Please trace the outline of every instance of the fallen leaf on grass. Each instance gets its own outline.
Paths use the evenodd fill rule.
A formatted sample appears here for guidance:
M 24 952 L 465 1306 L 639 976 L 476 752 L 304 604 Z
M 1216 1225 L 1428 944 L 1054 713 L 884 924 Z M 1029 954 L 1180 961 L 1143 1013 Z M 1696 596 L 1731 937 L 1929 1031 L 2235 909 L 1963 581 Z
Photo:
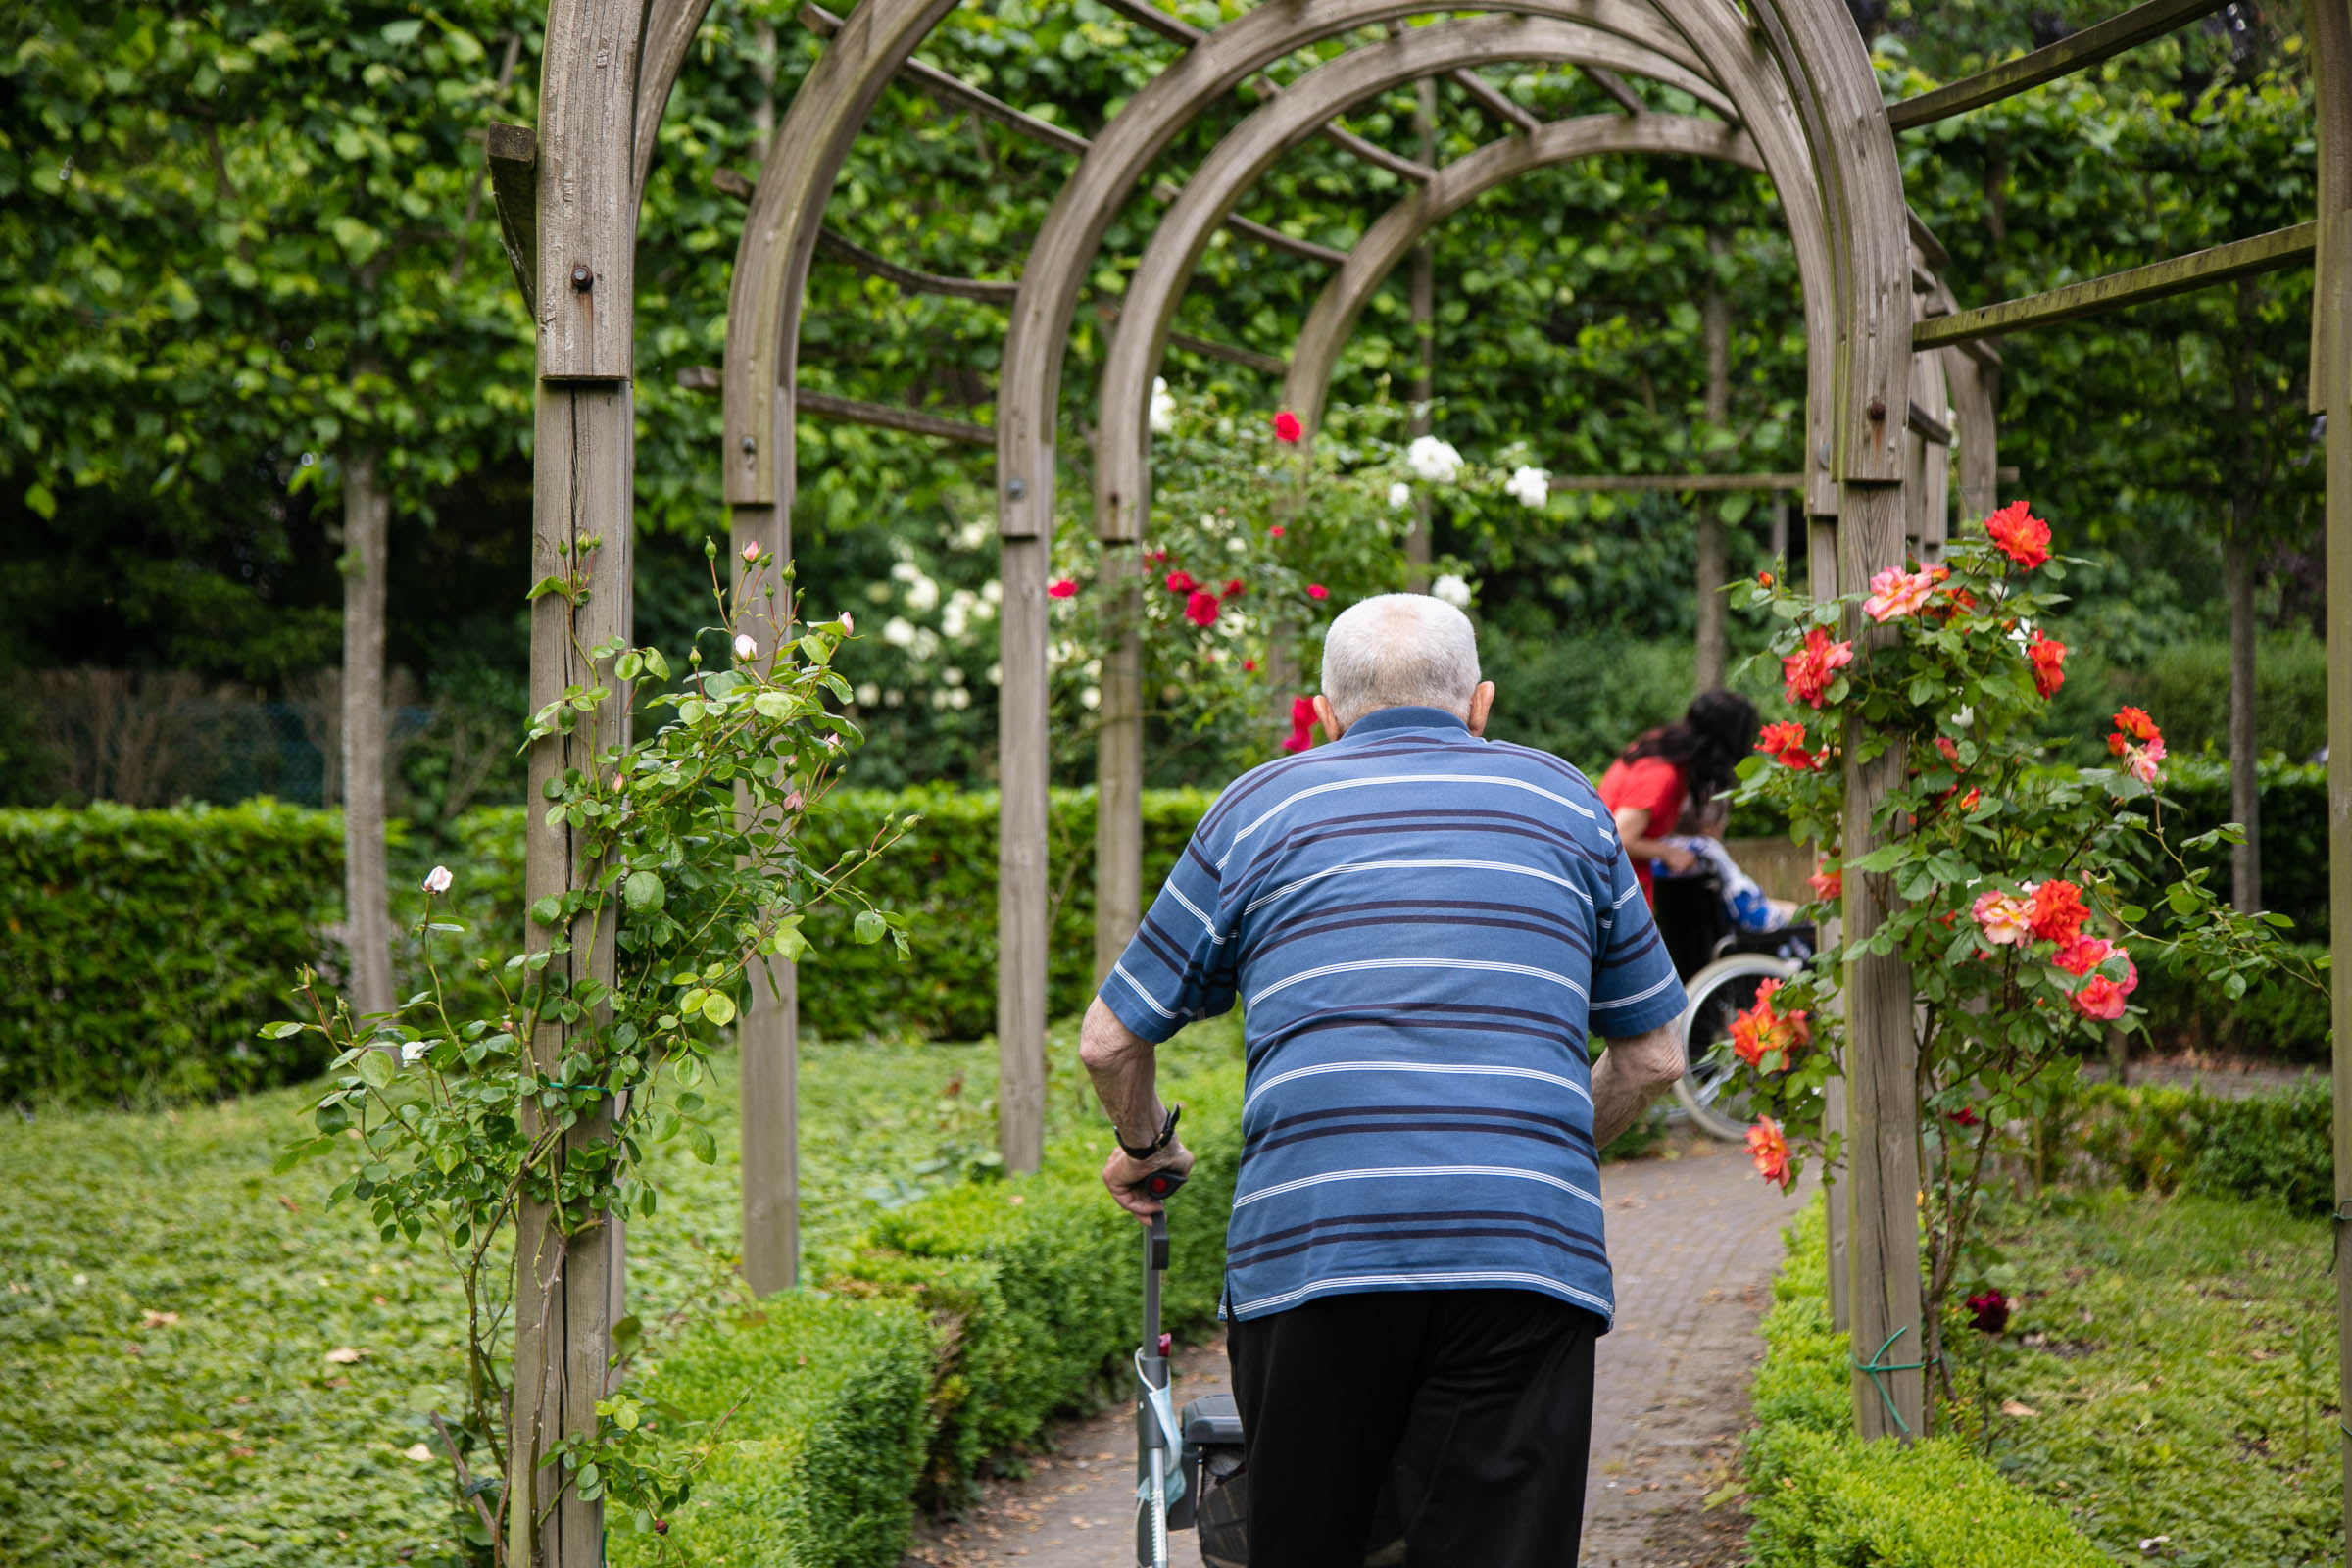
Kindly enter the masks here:
M 2039 1413 L 2036 1409 L 2013 1398 L 2004 1398 L 1999 1407 L 2001 1414 L 2012 1417 L 2034 1417 Z
M 2143 1539 L 2138 1543 L 2139 1548 L 2143 1553 L 2153 1553 L 2160 1547 L 2170 1542 L 2168 1535 L 2160 1535 Z
M 402 1456 L 407 1459 L 417 1462 L 429 1462 L 433 1457 L 432 1451 L 424 1442 L 417 1442 L 403 1451 Z
M 325 1351 L 324 1358 L 327 1362 L 335 1364 L 355 1364 L 362 1360 L 366 1353 L 363 1349 L 351 1347 L 338 1347 Z
M 174 1325 L 180 1320 L 177 1312 L 147 1309 L 143 1311 L 140 1327 L 145 1330 Z

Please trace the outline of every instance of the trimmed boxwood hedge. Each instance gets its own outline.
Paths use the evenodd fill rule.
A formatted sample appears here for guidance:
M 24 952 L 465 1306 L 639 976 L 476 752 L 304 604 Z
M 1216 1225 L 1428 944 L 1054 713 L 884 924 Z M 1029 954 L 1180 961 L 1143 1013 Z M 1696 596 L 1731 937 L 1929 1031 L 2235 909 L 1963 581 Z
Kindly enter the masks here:
M 78 1104 L 214 1096 L 298 1080 L 323 1068 L 307 1036 L 270 1044 L 254 1038 L 260 1025 L 286 1014 L 288 991 L 301 964 L 340 965 L 340 951 L 327 932 L 341 911 L 340 817 L 259 800 L 236 808 L 0 811 L 0 1103 L 50 1098 Z M 909 916 L 913 961 L 849 940 L 850 909 L 827 905 L 812 913 L 806 928 L 819 949 L 803 968 L 803 1025 L 831 1038 L 897 1032 L 944 1039 L 976 1038 L 994 1030 L 997 842 L 997 797 L 927 788 L 907 792 L 837 791 L 807 825 L 808 855 L 823 863 L 870 840 L 888 816 L 918 813 L 923 821 L 861 880 L 876 901 Z M 438 846 L 396 832 L 393 847 L 396 927 L 414 918 L 416 886 L 435 859 L 457 872 L 450 911 L 470 930 L 439 957 L 456 1006 L 489 1005 L 487 983 L 471 976 L 471 958 L 510 956 L 522 931 L 521 808 L 493 808 L 465 814 Z M 1062 790 L 1053 796 L 1050 1004 L 1056 1015 L 1082 1008 L 1091 991 L 1094 794 Z M 1212 797 L 1197 791 L 1146 794 L 1146 889 L 1157 887 Z M 402 984 L 421 982 L 414 951 L 401 956 Z
M 782 1293 L 698 1325 L 648 1374 L 648 1390 L 704 1422 L 736 1405 L 716 1454 L 673 1529 L 697 1560 L 779 1568 L 887 1568 L 901 1560 L 917 1501 L 959 1502 L 988 1456 L 1030 1446 L 1054 1415 L 1122 1394 L 1140 1320 L 1141 1231 L 1102 1191 L 1100 1136 L 1055 1141 L 1037 1175 L 961 1185 L 886 1214 L 855 1245 L 812 1268 L 822 1288 Z M 1200 1115 L 1193 1182 L 1171 1201 L 1171 1262 L 1164 1304 L 1167 1327 L 1181 1335 L 1212 1321 L 1223 1273 L 1225 1221 L 1239 1159 L 1239 1064 L 1169 1087 Z M 614 1559 L 623 1566 L 652 1560 L 647 1539 L 616 1535 Z
M 2291 1212 L 2318 1217 L 2335 1206 L 2331 1085 L 2316 1076 L 2280 1091 L 2226 1098 L 2173 1085 L 2082 1084 L 2035 1125 L 2038 1166 L 2051 1180 L 2083 1177 L 2163 1193 L 2180 1190 L 2211 1197 L 2280 1203 Z
M 1743 1458 L 1752 1526 L 1748 1544 L 1758 1568 L 2107 1568 L 2109 1559 L 2079 1533 L 2063 1510 L 2019 1489 L 1954 1439 L 1940 1436 L 1907 1445 L 1858 1440 L 1851 1432 L 1849 1339 L 1831 1328 L 1826 1294 L 1826 1227 L 1818 1199 L 1788 1229 L 1788 1250 L 1762 1331 L 1768 1347 L 1752 1394 L 1758 1426 L 1748 1433 Z
M 53 1099 L 81 1103 L 203 1098 L 285 1082 L 316 1073 L 325 1064 L 307 1035 L 276 1043 L 255 1039 L 258 1023 L 284 1014 L 296 970 L 305 963 L 333 965 L 341 956 L 323 934 L 341 904 L 340 817 L 258 800 L 237 807 L 137 811 L 124 807 L 0 811 L 0 1103 Z

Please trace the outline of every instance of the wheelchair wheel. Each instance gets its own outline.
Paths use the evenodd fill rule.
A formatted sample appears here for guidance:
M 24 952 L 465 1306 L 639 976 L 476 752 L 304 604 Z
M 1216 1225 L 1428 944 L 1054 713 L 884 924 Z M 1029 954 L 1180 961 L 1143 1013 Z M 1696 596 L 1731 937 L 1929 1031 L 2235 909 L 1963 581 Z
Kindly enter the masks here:
M 1753 1004 L 1759 988 L 1766 979 L 1787 980 L 1797 972 L 1801 961 L 1763 954 L 1742 954 L 1722 958 L 1704 967 L 1686 984 L 1688 1004 L 1680 1022 L 1685 1051 L 1686 1072 L 1673 1088 L 1691 1122 L 1713 1137 L 1732 1142 L 1742 1141 L 1748 1125 L 1745 1090 L 1739 1083 L 1740 1062 L 1714 1048 L 1729 1041 L 1734 1017 Z

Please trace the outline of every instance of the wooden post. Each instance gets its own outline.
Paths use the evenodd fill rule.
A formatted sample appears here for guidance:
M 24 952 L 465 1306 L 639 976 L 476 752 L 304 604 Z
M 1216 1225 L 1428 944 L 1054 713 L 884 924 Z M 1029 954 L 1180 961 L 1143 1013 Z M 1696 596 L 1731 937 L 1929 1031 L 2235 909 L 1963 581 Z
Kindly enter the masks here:
M 1002 639 L 998 1033 L 1000 1078 L 997 1098 L 1000 1150 L 1008 1173 L 1034 1172 L 1043 1160 L 1048 947 L 1049 730 L 1046 584 L 1050 536 L 1031 533 L 1002 538 Z
M 749 1004 L 737 1026 L 739 1088 L 743 1275 L 752 1292 L 762 1296 L 795 1286 L 799 1282 L 800 1233 L 797 1147 L 797 965 L 773 956 L 753 960 Z M 797 486 L 790 451 L 795 406 L 788 384 L 775 392 L 782 455 L 775 465 L 777 500 L 735 504 L 731 510 L 730 551 L 736 561 L 753 544 L 773 556 L 778 576 L 792 560 L 791 509 Z M 764 161 L 773 132 L 776 32 L 766 20 L 754 21 L 755 72 L 763 89 L 754 108 L 756 150 Z
M 2326 504 L 2328 722 L 2329 746 L 2329 889 L 2332 909 L 2352 912 L 2352 4 L 2345 0 L 2311 0 L 2309 28 L 2319 126 L 2318 245 L 2310 384 L 2314 412 L 2325 416 Z M 2331 931 L 2332 1137 L 2336 1215 L 2352 1213 L 2352 918 L 2339 912 Z M 2352 1250 L 2339 1245 L 2334 1250 L 2340 1411 L 2352 1411 Z M 2343 1561 L 2352 1568 L 2352 1433 L 2338 1446 L 2345 1523 Z
M 797 1285 L 800 1239 L 797 1147 L 797 966 L 777 956 L 756 957 L 751 964 L 749 1004 L 737 1025 L 744 1279 L 755 1294 L 762 1296 Z M 789 503 L 780 505 L 742 505 L 734 508 L 729 547 L 736 561 L 751 543 L 773 555 L 779 575 L 792 557 Z
M 552 0 L 547 23 L 536 171 L 537 367 L 532 580 L 588 569 L 590 596 L 576 612 L 559 595 L 533 602 L 530 694 L 533 709 L 558 699 L 566 686 L 609 680 L 579 651 L 630 631 L 633 454 L 632 352 L 636 67 L 643 8 L 632 0 Z M 506 1504 L 509 1563 L 586 1568 L 603 1563 L 603 1508 L 568 1487 L 550 1498 L 563 1474 L 539 1463 L 558 1436 L 594 1432 L 611 1355 L 611 1325 L 622 1292 L 620 1224 L 614 1215 L 569 1236 L 552 1206 L 528 1200 L 516 1212 L 515 1354 Z M 615 695 L 577 733 L 537 742 L 528 758 L 529 800 L 568 768 L 589 763 L 593 744 L 625 741 L 628 708 L 619 682 L 609 681 Z M 525 902 L 586 886 L 600 868 L 584 863 L 567 828 L 550 828 L 537 810 L 526 812 Z M 573 980 L 614 980 L 613 929 L 576 924 L 564 964 Z M 552 1073 L 569 1049 L 567 1025 L 551 1018 L 530 1043 L 542 1071 Z M 605 1112 L 572 1131 L 565 1148 L 602 1131 Z M 533 926 L 528 943 L 544 948 L 558 933 Z M 523 1131 L 536 1132 L 537 1111 L 525 1106 Z
M 1143 564 L 1134 533 L 1120 540 L 1103 540 L 1099 586 L 1100 623 L 1103 640 L 1098 719 L 1098 790 L 1095 855 L 1096 906 L 1094 971 L 1098 985 L 1106 978 L 1140 923 L 1142 893 L 1142 787 L 1144 770 L 1142 702 L 1142 614 Z
M 380 481 L 378 449 L 357 442 L 344 458 L 344 593 L 343 666 L 340 689 L 346 899 L 346 933 L 350 963 L 348 993 L 355 1012 L 363 1015 L 387 1013 L 395 1004 L 385 819 L 386 716 L 383 698 L 389 498 Z
M 1414 248 L 1410 257 L 1409 303 L 1414 343 L 1412 403 L 1407 431 L 1416 438 L 1434 431 L 1434 318 L 1435 245 L 1425 240 Z M 1428 591 L 1432 554 L 1433 506 L 1426 489 L 1416 488 L 1413 495 L 1413 518 L 1404 543 L 1407 588 L 1416 593 Z M 1435 164 L 1436 81 L 1426 75 L 1417 81 L 1414 124 L 1424 165 Z
M 1841 1333 L 1849 1329 L 1848 1239 L 1853 1228 L 1847 1206 L 1846 1182 L 1825 1169 L 1823 1180 L 1826 1226 L 1828 1289 L 1833 1328 Z M 1806 568 L 1807 593 L 1820 601 L 1835 598 L 1839 591 L 1838 518 L 1817 516 L 1808 519 Z M 1842 1139 L 1847 1130 L 1846 1080 L 1835 1075 L 1825 1082 L 1824 1136 Z M 1825 947 L 1841 941 L 1843 922 L 1834 914 L 1824 925 L 1820 936 Z M 1817 858 L 1828 847 L 1815 845 Z
M 2252 524 L 2251 506 L 2246 498 L 2232 498 L 2230 526 L 2222 543 L 2229 612 L 2230 656 L 2228 732 L 2232 818 L 2245 829 L 2244 841 L 2231 849 L 2232 907 L 2251 914 L 2261 908 L 2260 822 L 2256 683 L 2256 616 L 2252 548 L 2247 536 Z
M 1728 607 L 1723 590 L 1729 573 L 1726 529 L 1720 496 L 1709 494 L 1697 497 L 1694 688 L 1702 693 L 1723 686 L 1726 678 Z M 1710 428 L 1720 429 L 1728 423 L 1730 393 L 1730 306 L 1715 270 L 1728 250 L 1728 237 L 1719 230 L 1708 230 L 1709 271 L 1702 302 L 1702 332 L 1706 376 L 1704 416 Z

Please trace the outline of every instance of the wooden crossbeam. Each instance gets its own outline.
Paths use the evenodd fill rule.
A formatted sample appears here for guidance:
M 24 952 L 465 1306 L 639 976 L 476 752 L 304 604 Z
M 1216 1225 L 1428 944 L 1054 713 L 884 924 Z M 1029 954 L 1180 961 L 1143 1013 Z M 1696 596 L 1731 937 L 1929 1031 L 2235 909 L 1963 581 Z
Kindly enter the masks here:
M 1646 106 L 1630 84 L 1615 73 L 1604 68 L 1588 66 L 1580 69 L 1628 115 L 1640 115 L 1646 112 Z
M 1914 400 L 1908 404 L 1907 424 L 1909 429 L 1931 444 L 1948 447 L 1953 444 L 1953 436 L 1948 424 Z
M 955 277 L 902 267 L 827 228 L 819 229 L 818 249 L 869 275 L 888 280 L 904 292 L 957 297 L 1009 307 L 1017 297 L 1018 281 Z
M 1803 473 L 1695 473 L 1645 475 L 1552 475 L 1547 482 L 1554 493 L 1632 492 L 1712 492 L 1753 490 L 1762 491 L 1802 490 L 1807 479 Z
M 527 310 L 537 318 L 537 135 L 533 127 L 493 122 L 486 130 L 485 149 L 503 245 Z
M 1914 350 L 1955 344 L 2122 309 L 2241 277 L 2310 262 L 2316 249 L 2318 224 L 2313 221 L 2018 299 L 1942 316 L 1923 318 L 1914 323 L 1912 338 Z
M 794 397 L 795 412 L 984 447 L 993 450 L 998 439 L 994 429 L 972 422 L 948 418 L 913 410 L 880 405 L 801 390 Z
M 2045 47 L 1944 86 L 1886 106 L 1888 121 L 1898 133 L 2005 99 L 2032 87 L 2085 69 L 2222 9 L 2230 0 L 2151 0 Z

